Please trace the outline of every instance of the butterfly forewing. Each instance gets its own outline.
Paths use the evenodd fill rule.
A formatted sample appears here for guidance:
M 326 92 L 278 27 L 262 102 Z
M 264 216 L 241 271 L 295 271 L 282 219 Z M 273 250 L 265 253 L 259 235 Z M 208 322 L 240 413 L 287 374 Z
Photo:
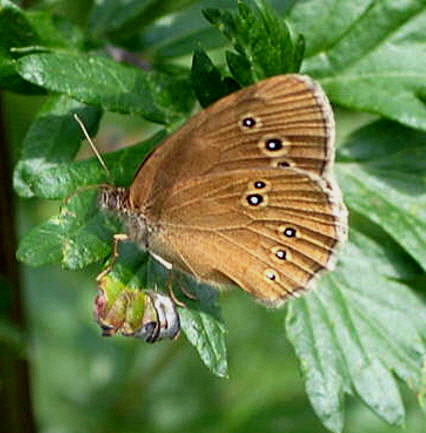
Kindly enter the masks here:
M 220 158 L 216 161 L 213 169 L 217 171 L 253 167 L 296 167 L 323 176 L 328 170 L 333 158 L 334 125 L 329 103 L 321 89 L 308 77 L 296 75 L 287 75 L 270 78 L 220 101 L 209 109 L 214 122 L 205 121 L 201 126 L 203 140 L 211 140 L 211 146 L 221 149 Z
M 153 206 L 160 210 L 167 191 L 176 183 L 204 174 L 248 168 L 277 167 L 296 167 L 324 177 L 329 175 L 334 156 L 334 122 L 329 102 L 319 86 L 306 76 L 296 75 L 280 75 L 263 81 L 234 93 L 220 100 L 188 121 L 186 125 L 167 139 L 144 163 L 138 173 L 131 187 L 131 199 L 135 207 Z

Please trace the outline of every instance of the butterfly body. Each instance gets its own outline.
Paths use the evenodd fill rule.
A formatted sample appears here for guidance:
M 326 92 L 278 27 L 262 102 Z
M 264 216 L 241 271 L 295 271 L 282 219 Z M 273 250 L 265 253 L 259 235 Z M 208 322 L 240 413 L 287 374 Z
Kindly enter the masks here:
M 276 305 L 312 286 L 319 271 L 332 267 L 336 247 L 346 236 L 346 211 L 332 173 L 334 154 L 334 123 L 332 111 L 324 93 L 310 78 L 298 75 L 283 75 L 268 79 L 229 95 L 196 115 L 152 153 L 141 166 L 129 189 L 108 187 L 103 193 L 103 207 L 116 210 L 122 216 L 131 239 L 166 264 L 185 272 L 206 283 L 222 286 L 237 285 L 268 305 Z

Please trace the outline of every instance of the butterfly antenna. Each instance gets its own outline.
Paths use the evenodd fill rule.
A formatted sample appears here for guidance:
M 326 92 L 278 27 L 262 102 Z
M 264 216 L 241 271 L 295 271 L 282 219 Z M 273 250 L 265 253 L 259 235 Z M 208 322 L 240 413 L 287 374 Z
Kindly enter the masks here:
M 93 142 L 90 137 L 86 128 L 84 124 L 80 118 L 77 114 L 74 114 L 74 118 L 77 122 L 81 128 L 85 137 L 87 140 L 92 150 L 95 155 L 108 176 L 108 178 L 111 178 L 111 173 L 107 166 L 106 165 L 104 160 Z

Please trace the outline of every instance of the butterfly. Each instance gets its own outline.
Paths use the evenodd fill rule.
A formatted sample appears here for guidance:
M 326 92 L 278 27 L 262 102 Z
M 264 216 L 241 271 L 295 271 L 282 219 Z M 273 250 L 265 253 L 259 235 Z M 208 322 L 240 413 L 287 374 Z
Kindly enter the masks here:
M 100 201 L 102 207 L 116 212 L 124 222 L 129 238 L 169 269 L 175 269 L 190 275 L 198 281 L 218 287 L 237 286 L 268 306 L 279 306 L 288 298 L 299 295 L 314 285 L 319 272 L 333 267 L 337 247 L 345 240 L 347 229 L 347 212 L 338 186 L 333 176 L 335 124 L 332 109 L 325 94 L 316 82 L 304 75 L 288 74 L 271 77 L 224 97 L 194 116 L 180 129 L 170 136 L 143 161 L 129 188 L 107 186 L 102 189 Z

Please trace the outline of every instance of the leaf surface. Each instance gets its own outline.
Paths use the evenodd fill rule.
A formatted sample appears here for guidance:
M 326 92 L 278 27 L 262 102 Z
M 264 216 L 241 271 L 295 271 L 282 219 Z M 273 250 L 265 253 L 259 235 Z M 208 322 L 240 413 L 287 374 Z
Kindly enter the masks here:
M 52 91 L 62 93 L 85 103 L 97 106 L 107 110 L 141 115 L 146 119 L 156 123 L 169 124 L 178 121 L 182 116 L 177 113 L 189 111 L 193 102 L 189 83 L 184 79 L 172 79 L 162 73 L 150 73 L 131 67 L 123 65 L 103 57 L 78 54 L 47 53 L 29 55 L 18 60 L 17 70 L 24 79 Z
M 387 422 L 397 425 L 402 424 L 405 414 L 399 390 L 394 374 L 402 380 L 417 393 L 425 392 L 422 384 L 424 373 L 422 369 L 426 355 L 424 318 L 426 314 L 426 308 L 406 286 L 394 280 L 400 276 L 390 262 L 383 247 L 352 228 L 350 241 L 341 252 L 340 264 L 337 271 L 324 277 L 319 288 L 301 299 L 291 302 L 287 317 L 286 328 L 300 361 L 305 377 L 308 395 L 315 410 L 327 428 L 335 432 L 342 432 L 344 424 L 344 393 L 356 394 L 374 411 Z M 403 253 L 399 258 L 404 263 Z
M 350 137 L 346 146 L 341 149 L 340 154 L 349 160 L 358 159 L 358 162 L 350 162 L 338 164 L 338 175 L 344 194 L 345 199 L 350 208 L 364 215 L 378 224 L 391 236 L 425 269 L 426 233 L 426 173 L 424 169 L 426 165 L 426 147 L 425 134 L 387 121 L 377 121 L 362 128 Z
M 338 1 L 309 0 L 302 2 L 296 2 L 291 10 L 288 18 L 294 28 L 306 36 L 308 57 L 303 64 L 302 71 L 319 79 L 332 102 L 354 109 L 378 114 L 416 128 L 426 130 L 426 43 L 423 30 L 426 26 L 426 2 L 422 0 L 364 0 L 356 3 L 348 0 Z

